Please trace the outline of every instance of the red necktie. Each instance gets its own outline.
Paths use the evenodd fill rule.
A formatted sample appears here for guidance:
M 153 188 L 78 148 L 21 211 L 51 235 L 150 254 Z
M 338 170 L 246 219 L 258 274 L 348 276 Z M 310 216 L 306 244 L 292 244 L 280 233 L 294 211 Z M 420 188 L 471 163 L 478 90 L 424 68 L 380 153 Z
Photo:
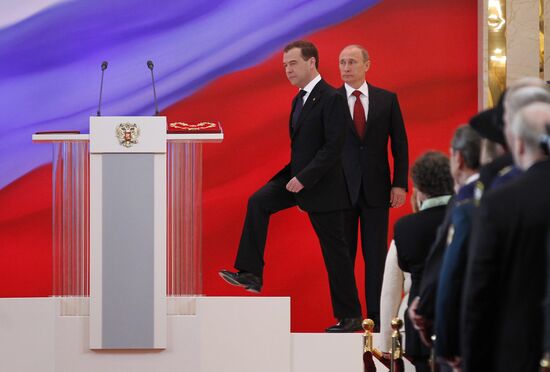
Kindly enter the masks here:
M 352 94 L 357 98 L 354 105 L 353 120 L 358 134 L 361 139 L 363 139 L 365 134 L 366 126 L 366 121 L 364 108 L 360 99 L 361 94 L 362 94 L 359 90 L 355 90 Z

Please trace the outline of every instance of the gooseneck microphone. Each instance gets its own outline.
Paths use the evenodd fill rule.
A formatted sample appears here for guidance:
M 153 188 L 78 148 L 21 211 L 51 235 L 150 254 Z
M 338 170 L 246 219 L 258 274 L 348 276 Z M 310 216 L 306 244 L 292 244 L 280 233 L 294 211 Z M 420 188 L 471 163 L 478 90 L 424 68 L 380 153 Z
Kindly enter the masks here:
M 153 90 L 154 95 L 155 111 L 155 116 L 158 116 L 159 113 L 158 108 L 158 104 L 155 85 L 155 80 L 153 71 L 154 65 L 152 61 L 148 59 L 147 63 L 147 67 L 150 69 L 151 73 Z
M 107 69 L 108 63 L 107 61 L 103 61 L 101 65 L 102 74 L 101 75 L 101 81 L 100 88 L 99 101 L 98 105 L 97 116 L 101 116 L 101 110 L 102 96 L 102 92 L 104 75 L 104 71 Z

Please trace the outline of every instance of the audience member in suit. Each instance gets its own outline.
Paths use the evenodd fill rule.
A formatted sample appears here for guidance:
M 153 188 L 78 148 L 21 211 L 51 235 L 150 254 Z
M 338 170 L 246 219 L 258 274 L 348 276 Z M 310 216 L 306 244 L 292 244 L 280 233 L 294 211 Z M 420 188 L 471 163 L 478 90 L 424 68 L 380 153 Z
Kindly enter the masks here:
M 435 305 L 437 288 L 439 279 L 439 275 L 444 253 L 447 243 L 448 232 L 451 224 L 451 215 L 455 202 L 455 197 L 451 197 L 447 205 L 444 220 L 437 229 L 436 238 L 430 248 L 425 264 L 423 276 L 418 295 L 413 299 L 408 309 L 407 316 L 416 330 L 417 330 L 422 341 L 428 347 L 432 347 L 431 337 L 433 334 L 433 328 L 435 317 Z
M 452 241 L 445 251 L 445 259 L 440 273 L 438 294 L 436 298 L 438 304 L 436 314 L 436 354 L 443 359 L 449 361 L 453 366 L 457 366 L 460 361 L 460 298 L 462 294 L 463 280 L 467 258 L 470 232 L 475 206 L 469 195 L 474 189 L 471 184 L 467 189 L 462 188 L 457 194 L 457 204 L 452 213 L 453 222 L 452 235 Z M 479 200 L 479 191 L 487 191 L 500 187 L 523 172 L 519 168 L 508 164 L 512 157 L 508 150 L 503 129 L 505 125 L 504 106 L 509 116 L 525 105 L 536 101 L 550 102 L 550 96 L 546 90 L 540 87 L 540 79 L 522 79 L 511 87 L 507 93 L 500 100 L 496 108 L 485 111 L 473 117 L 468 124 L 483 137 L 479 162 L 485 164 L 482 168 L 481 174 L 476 186 L 475 199 Z
M 343 171 L 341 154 L 345 138 L 345 127 L 340 119 L 347 114 L 346 103 L 342 96 L 322 79 L 318 72 L 319 57 L 316 47 L 308 41 L 297 41 L 286 46 L 283 55 L 283 64 L 288 80 L 300 90 L 293 102 L 289 120 L 289 129 L 291 140 L 291 161 L 267 183 L 250 197 L 240 243 L 235 263 L 236 272 L 225 270 L 220 271 L 220 276 L 229 283 L 258 293 L 261 289 L 264 264 L 264 251 L 270 215 L 297 205 L 306 212 L 319 239 L 329 279 L 329 284 L 334 315 L 340 322 L 329 330 L 335 332 L 351 332 L 361 329 L 361 307 L 358 297 L 352 262 L 344 235 L 343 209 L 350 208 Z
M 375 345 L 382 353 L 382 358 L 391 359 L 391 338 L 393 331 L 391 327 L 391 323 L 394 318 L 404 319 L 406 315 L 407 304 L 409 303 L 409 296 L 411 284 L 411 274 L 403 271 L 399 266 L 395 244 L 395 240 L 392 240 L 386 258 L 381 295 L 380 320 L 380 336 L 374 339 Z M 415 213 L 419 211 L 416 189 L 413 189 L 411 194 L 410 201 L 412 212 Z M 406 341 L 406 335 L 403 333 L 402 338 L 403 346 Z
M 469 126 L 458 127 L 451 142 L 450 157 L 451 171 L 455 184 L 459 187 L 451 217 L 451 226 L 448 236 L 448 245 L 445 251 L 441 268 L 436 297 L 435 329 L 436 339 L 435 346 L 437 358 L 438 357 L 453 367 L 458 367 L 460 363 L 460 351 L 459 347 L 460 335 L 460 304 L 462 293 L 464 272 L 466 267 L 467 251 L 473 217 L 476 204 L 474 195 L 479 174 L 481 138 L 477 132 Z
M 420 206 L 419 212 L 403 217 L 397 221 L 394 227 L 394 237 L 399 265 L 402 270 L 411 274 L 411 284 L 410 295 L 412 299 L 417 296 L 422 278 L 426 256 L 436 236 L 437 229 L 444 219 L 446 206 L 453 192 L 453 180 L 450 173 L 449 160 L 444 154 L 432 151 L 421 156 L 414 164 L 411 171 L 411 176 Z M 405 331 L 406 335 L 405 350 L 407 357 L 411 359 L 417 371 L 429 371 L 428 360 L 431 351 L 421 342 L 417 332 L 413 328 L 409 320 L 405 317 Z
M 365 268 L 365 292 L 368 317 L 374 320 L 378 328 L 379 320 L 380 298 L 385 258 L 387 251 L 387 239 L 389 207 L 396 208 L 402 206 L 406 198 L 408 166 L 408 144 L 404 123 L 396 94 L 374 86 L 365 80 L 365 75 L 371 64 L 368 52 L 361 45 L 349 45 L 342 50 L 339 57 L 339 68 L 344 85 L 338 90 L 347 100 L 349 110 L 344 114 L 347 130 L 347 135 L 343 153 L 344 169 L 352 207 L 346 215 L 346 237 L 350 245 L 350 256 L 355 260 L 357 250 L 358 232 L 358 224 L 360 228 L 361 244 Z M 388 154 L 388 141 L 391 141 L 391 151 L 393 159 L 393 180 L 390 174 Z
M 527 87 L 531 87 L 546 88 L 546 82 L 538 78 L 532 77 L 525 77 L 513 82 L 509 87 L 501 96 L 495 107 L 481 112 L 470 119 L 470 125 L 479 132 L 484 139 L 482 147 L 480 176 L 476 190 L 476 199 L 479 200 L 484 192 L 503 184 L 521 173 L 520 169 L 514 165 L 513 159 L 504 137 L 505 113 L 509 116 L 529 102 L 515 99 L 516 104 L 510 104 L 511 98 L 517 90 Z M 486 157 L 487 149 L 492 149 L 493 156 Z
M 544 130 L 544 125 L 550 121 L 550 104 L 536 102 L 523 107 L 512 117 L 505 129 L 508 143 L 516 163 L 525 173 L 497 189 L 492 190 L 482 198 L 472 236 L 465 281 L 462 314 L 462 332 L 461 349 L 463 356 L 463 367 L 465 372 L 490 371 L 537 371 L 542 352 L 542 311 L 541 302 L 544 295 L 544 281 L 547 269 L 544 261 L 546 229 L 550 217 L 550 160 L 540 147 L 539 138 Z

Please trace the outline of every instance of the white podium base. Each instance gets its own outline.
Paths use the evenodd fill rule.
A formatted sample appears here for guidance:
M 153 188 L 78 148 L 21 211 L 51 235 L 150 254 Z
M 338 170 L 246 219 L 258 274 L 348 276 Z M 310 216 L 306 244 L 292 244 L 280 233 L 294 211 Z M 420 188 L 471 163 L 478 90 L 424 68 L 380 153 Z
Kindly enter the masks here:
M 169 300 L 167 324 L 167 348 L 163 350 L 107 350 L 95 351 L 89 349 L 89 316 L 61 316 L 62 304 L 59 298 L 0 298 L 0 370 L 18 372 L 95 372 L 100 371 L 165 372 L 332 372 L 336 371 L 363 372 L 362 357 L 362 334 L 290 334 L 290 299 L 267 297 L 195 297 Z M 178 315 L 178 308 L 195 315 Z M 380 370 L 386 370 L 380 364 Z

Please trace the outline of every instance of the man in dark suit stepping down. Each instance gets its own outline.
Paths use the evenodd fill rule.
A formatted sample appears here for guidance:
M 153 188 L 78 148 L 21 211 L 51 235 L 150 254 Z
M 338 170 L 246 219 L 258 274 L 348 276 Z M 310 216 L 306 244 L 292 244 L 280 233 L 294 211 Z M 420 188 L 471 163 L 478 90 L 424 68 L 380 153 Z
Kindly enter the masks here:
M 317 49 L 311 42 L 297 41 L 286 46 L 283 55 L 283 64 L 288 79 L 292 85 L 301 89 L 293 101 L 289 122 L 291 142 L 291 161 L 267 183 L 250 197 L 240 243 L 235 263 L 236 272 L 225 270 L 220 271 L 220 276 L 229 283 L 258 293 L 262 289 L 263 259 L 270 215 L 297 205 L 306 212 L 319 239 L 328 275 L 334 315 L 340 322 L 326 330 L 332 332 L 353 332 L 361 329 L 361 309 L 354 277 L 352 260 L 344 236 L 343 210 L 349 208 L 341 156 L 345 138 L 345 127 L 341 121 L 347 110 L 344 98 L 322 79 L 317 70 L 319 61 Z
M 364 48 L 358 45 L 349 45 L 342 50 L 339 57 L 339 65 L 341 77 L 345 84 L 338 90 L 346 98 L 349 108 L 345 114 L 347 133 L 343 156 L 345 174 L 352 207 L 346 214 L 346 237 L 350 246 L 350 255 L 354 262 L 356 257 L 358 224 L 360 224 L 361 245 L 365 266 L 365 282 L 366 302 L 368 317 L 374 320 L 378 330 L 382 281 L 387 247 L 387 239 L 389 207 L 398 208 L 404 204 L 406 197 L 408 170 L 408 143 L 402 116 L 396 94 L 366 83 L 365 76 L 371 65 L 368 53 Z M 391 180 L 387 147 L 391 139 L 391 150 L 394 163 L 393 172 L 393 181 Z

